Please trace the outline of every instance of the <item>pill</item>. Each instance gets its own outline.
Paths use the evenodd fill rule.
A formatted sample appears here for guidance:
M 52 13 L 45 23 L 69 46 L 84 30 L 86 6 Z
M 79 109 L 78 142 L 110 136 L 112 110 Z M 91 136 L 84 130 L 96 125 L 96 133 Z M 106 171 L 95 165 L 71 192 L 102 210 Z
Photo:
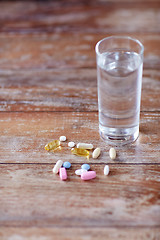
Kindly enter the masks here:
M 109 153 L 109 155 L 112 160 L 116 158 L 116 150 L 114 148 L 110 148 Z
M 92 156 L 94 159 L 98 158 L 101 152 L 101 149 L 99 148 L 97 148 L 93 151 Z
M 65 168 L 63 167 L 62 166 L 59 170 L 59 175 L 61 180 L 66 180 L 67 178 L 67 172 Z
M 63 167 L 67 169 L 69 169 L 71 167 L 71 163 L 67 161 L 63 163 Z
M 90 165 L 88 164 L 84 164 L 80 167 L 83 169 L 86 169 L 88 171 L 90 169 Z
M 59 140 L 62 142 L 66 141 L 66 136 L 60 136 Z
M 77 169 L 75 172 L 76 175 L 80 175 L 84 172 L 88 172 L 87 171 L 86 169 Z
M 71 150 L 72 154 L 74 154 L 78 156 L 88 157 L 86 158 L 89 159 L 89 156 L 90 154 L 88 150 L 79 148 L 72 148 Z
M 77 148 L 86 149 L 92 149 L 93 147 L 93 145 L 92 144 L 82 143 L 78 143 L 77 146 Z
M 73 148 L 75 145 L 75 143 L 73 142 L 69 142 L 68 145 L 69 147 Z
M 109 173 L 109 166 L 107 165 L 105 165 L 104 170 L 104 175 L 108 175 Z
M 60 146 L 60 141 L 58 140 L 53 140 L 53 141 L 46 144 L 45 146 L 45 150 L 50 151 L 52 150 L 53 151 L 59 148 Z
M 81 174 L 81 179 L 84 180 L 88 180 L 92 179 L 96 177 L 96 172 L 94 171 L 88 171 Z
M 62 160 L 58 160 L 55 165 L 53 169 L 53 173 L 57 174 L 63 163 L 63 161 Z

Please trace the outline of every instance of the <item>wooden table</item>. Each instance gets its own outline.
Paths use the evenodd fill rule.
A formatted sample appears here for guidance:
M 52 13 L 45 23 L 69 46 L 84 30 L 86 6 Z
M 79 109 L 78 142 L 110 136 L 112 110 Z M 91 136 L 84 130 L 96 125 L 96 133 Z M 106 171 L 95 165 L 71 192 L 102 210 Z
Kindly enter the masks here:
M 0 8 L 0 240 L 31 240 L 38 239 L 42 240 L 63 239 L 70 240 L 107 239 L 152 239 L 156 240 L 160 239 L 160 147 L 160 6 L 160 0 L 135 1 L 125 0 L 98 0 L 60 1 L 0 1 Z M 108 153 L 110 146 L 101 140 L 98 133 L 98 118 L 95 48 L 96 41 L 111 35 L 127 35 L 139 39 L 145 46 L 140 128 L 140 137 L 135 143 L 125 147 L 117 148 L 118 155 L 116 160 L 110 160 Z M 102 149 L 102 155 L 97 159 L 86 159 L 71 154 L 67 146 L 68 141 L 87 142 Z M 68 173 L 68 181 L 61 181 L 58 175 L 52 174 L 52 168 L 58 159 L 71 161 L 72 166 Z M 92 170 L 97 171 L 97 177 L 93 180 L 84 182 L 73 172 L 86 162 L 90 163 Z M 54 153 L 49 153 L 44 150 L 45 144 L 54 139 L 58 139 L 62 135 L 66 135 L 68 140 L 64 142 L 61 150 Z M 106 163 L 110 166 L 110 176 L 103 176 L 103 170 Z

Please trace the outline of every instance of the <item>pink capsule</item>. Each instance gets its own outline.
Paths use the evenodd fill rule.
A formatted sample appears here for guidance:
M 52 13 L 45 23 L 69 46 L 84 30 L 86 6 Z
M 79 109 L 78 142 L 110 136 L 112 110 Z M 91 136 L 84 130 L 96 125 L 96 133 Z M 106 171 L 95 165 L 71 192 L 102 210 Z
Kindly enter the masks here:
M 67 172 L 65 168 L 63 167 L 62 167 L 59 169 L 59 173 L 61 180 L 66 180 L 67 178 Z
M 96 177 L 96 172 L 94 171 L 86 171 L 88 172 L 83 172 L 81 175 L 81 179 L 84 180 L 88 180 L 92 179 Z

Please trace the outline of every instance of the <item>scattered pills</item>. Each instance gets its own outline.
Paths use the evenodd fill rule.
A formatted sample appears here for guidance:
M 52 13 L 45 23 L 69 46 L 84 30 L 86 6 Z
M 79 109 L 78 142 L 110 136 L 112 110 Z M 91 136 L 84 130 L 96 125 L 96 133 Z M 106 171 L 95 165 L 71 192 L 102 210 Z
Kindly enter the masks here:
M 59 140 L 62 142 L 66 141 L 66 136 L 60 136 Z
M 104 175 L 108 175 L 109 173 L 109 166 L 107 165 L 105 165 L 104 170 Z
M 93 151 L 92 156 L 94 159 L 98 158 L 101 152 L 101 149 L 99 148 L 97 148 Z
M 93 145 L 92 144 L 82 143 L 78 143 L 77 146 L 77 148 L 86 149 L 93 149 Z
M 83 164 L 81 167 L 81 169 L 86 169 L 88 171 L 90 169 L 90 165 L 88 164 Z
M 94 171 L 86 171 L 88 172 L 83 172 L 81 175 L 81 179 L 84 180 L 88 180 L 92 179 L 96 177 L 96 172 Z
M 90 153 L 93 148 L 93 145 L 91 144 L 85 143 L 81 143 L 81 142 L 76 145 L 78 146 L 74 148 L 75 144 L 75 142 L 71 141 L 68 143 L 68 147 L 72 148 L 71 149 L 72 154 L 79 156 L 87 157 L 89 160 Z M 71 167 L 71 163 L 68 161 L 63 162 L 62 160 L 58 160 L 52 170 L 54 172 L 53 173 L 57 174 L 59 172 L 60 179 L 62 180 L 66 180 L 67 178 L 67 170 L 65 169 L 69 169 Z M 84 180 L 90 180 L 95 178 L 96 176 L 96 172 L 94 171 L 89 171 L 90 169 L 90 165 L 86 163 L 84 164 L 82 164 L 81 169 L 77 169 L 75 172 L 75 174 L 81 176 L 81 179 Z M 45 145 L 45 150 L 50 151 L 54 151 L 59 148 L 60 149 L 61 148 L 60 143 L 66 141 L 66 136 L 60 136 L 59 140 L 54 140 L 50 142 Z M 99 157 L 101 153 L 101 149 L 98 147 L 94 149 L 94 150 L 92 153 L 92 157 L 95 159 Z M 111 147 L 109 151 L 109 155 L 112 160 L 116 158 L 116 152 L 115 148 Z M 108 175 L 110 170 L 108 165 L 105 165 L 104 168 L 104 175 L 106 176 Z
M 45 146 L 45 150 L 50 151 L 52 150 L 53 151 L 59 148 L 60 146 L 60 141 L 58 140 L 54 140 L 51 142 L 46 144 Z
M 78 156 L 88 157 L 86 158 L 89 159 L 89 156 L 90 154 L 88 150 L 79 148 L 72 148 L 71 150 L 72 154 L 74 154 Z
M 62 160 L 58 160 L 55 165 L 53 169 L 53 173 L 57 174 L 63 163 L 63 161 Z
M 63 167 L 67 169 L 69 169 L 71 167 L 71 163 L 67 161 L 63 163 Z
M 110 148 L 109 153 L 110 158 L 113 160 L 116 158 L 116 150 L 114 148 Z
M 59 175 L 61 180 L 66 180 L 67 178 L 67 173 L 66 168 L 62 167 L 59 169 Z
M 75 143 L 73 142 L 69 142 L 68 145 L 69 147 L 73 148 L 75 145 Z
M 76 175 L 80 175 L 84 172 L 88 172 L 87 171 L 86 169 L 77 169 L 75 172 Z

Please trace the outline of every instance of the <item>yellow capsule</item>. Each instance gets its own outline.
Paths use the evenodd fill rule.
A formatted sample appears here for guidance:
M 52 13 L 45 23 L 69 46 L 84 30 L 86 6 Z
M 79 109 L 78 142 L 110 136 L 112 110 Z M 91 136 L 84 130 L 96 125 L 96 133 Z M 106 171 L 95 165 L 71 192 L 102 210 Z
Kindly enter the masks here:
M 45 150 L 50 151 L 54 151 L 58 149 L 59 147 L 60 149 L 60 141 L 58 140 L 53 140 L 53 141 L 45 145 Z
M 72 148 L 71 150 L 72 154 L 74 154 L 78 156 L 88 157 L 87 158 L 89 159 L 90 152 L 88 150 L 80 148 Z

